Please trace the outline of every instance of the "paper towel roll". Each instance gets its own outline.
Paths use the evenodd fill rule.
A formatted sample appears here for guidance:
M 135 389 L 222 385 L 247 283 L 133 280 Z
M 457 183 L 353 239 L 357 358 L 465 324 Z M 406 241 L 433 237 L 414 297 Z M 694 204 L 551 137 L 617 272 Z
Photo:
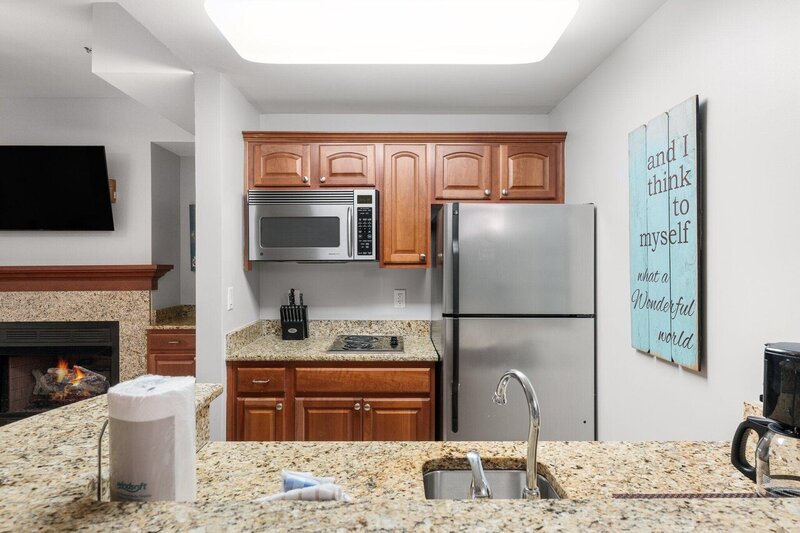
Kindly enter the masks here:
M 196 496 L 195 453 L 195 398 L 193 377 L 169 377 L 146 375 L 110 387 L 108 394 L 110 453 L 110 489 L 112 501 L 193 501 Z

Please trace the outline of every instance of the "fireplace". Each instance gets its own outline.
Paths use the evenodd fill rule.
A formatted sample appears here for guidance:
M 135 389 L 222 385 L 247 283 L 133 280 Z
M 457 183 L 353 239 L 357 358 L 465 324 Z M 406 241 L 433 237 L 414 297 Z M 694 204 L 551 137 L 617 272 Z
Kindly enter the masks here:
M 0 426 L 44 411 L 104 393 L 110 385 L 119 383 L 119 322 L 0 322 Z

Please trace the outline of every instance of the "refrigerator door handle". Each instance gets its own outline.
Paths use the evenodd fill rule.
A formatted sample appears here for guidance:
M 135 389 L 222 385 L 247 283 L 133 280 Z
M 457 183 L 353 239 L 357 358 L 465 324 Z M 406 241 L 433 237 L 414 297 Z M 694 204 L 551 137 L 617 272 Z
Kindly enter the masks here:
M 452 367 L 451 400 L 452 404 L 451 417 L 452 432 L 458 433 L 458 416 L 460 379 L 459 374 L 459 321 L 458 317 L 459 309 L 459 216 L 459 203 L 453 204 L 452 227 L 452 309 L 454 317 L 453 324 L 452 351 Z
M 460 263 L 459 224 L 459 203 L 455 203 L 453 206 L 451 226 L 452 266 L 452 314 L 457 317 L 459 313 L 459 298 L 460 282 L 459 277 Z

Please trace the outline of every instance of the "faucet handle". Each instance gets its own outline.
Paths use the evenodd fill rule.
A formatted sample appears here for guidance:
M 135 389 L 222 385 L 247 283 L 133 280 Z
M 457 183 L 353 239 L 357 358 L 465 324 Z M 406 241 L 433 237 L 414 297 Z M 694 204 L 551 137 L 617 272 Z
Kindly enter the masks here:
M 469 494 L 469 499 L 487 499 L 492 498 L 492 493 L 486 478 L 479 453 L 475 450 L 472 450 L 467 453 L 467 459 L 470 465 L 472 473 L 472 480 L 470 485 Z

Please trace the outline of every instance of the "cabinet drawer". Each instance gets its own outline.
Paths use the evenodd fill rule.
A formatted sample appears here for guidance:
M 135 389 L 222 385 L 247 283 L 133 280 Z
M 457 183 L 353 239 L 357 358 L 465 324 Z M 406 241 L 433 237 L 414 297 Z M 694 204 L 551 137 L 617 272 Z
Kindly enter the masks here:
M 238 392 L 255 393 L 261 392 L 268 393 L 284 392 L 285 388 L 285 369 L 281 368 L 239 368 L 237 371 L 237 386 Z
M 172 333 L 164 334 L 151 332 L 147 338 L 148 352 L 170 352 L 177 351 L 194 353 L 196 348 L 196 333 Z
M 356 393 L 360 394 L 381 393 L 420 393 L 426 395 L 430 393 L 431 368 L 399 368 L 395 369 L 377 368 L 297 368 L 295 373 L 296 389 L 297 393 Z

